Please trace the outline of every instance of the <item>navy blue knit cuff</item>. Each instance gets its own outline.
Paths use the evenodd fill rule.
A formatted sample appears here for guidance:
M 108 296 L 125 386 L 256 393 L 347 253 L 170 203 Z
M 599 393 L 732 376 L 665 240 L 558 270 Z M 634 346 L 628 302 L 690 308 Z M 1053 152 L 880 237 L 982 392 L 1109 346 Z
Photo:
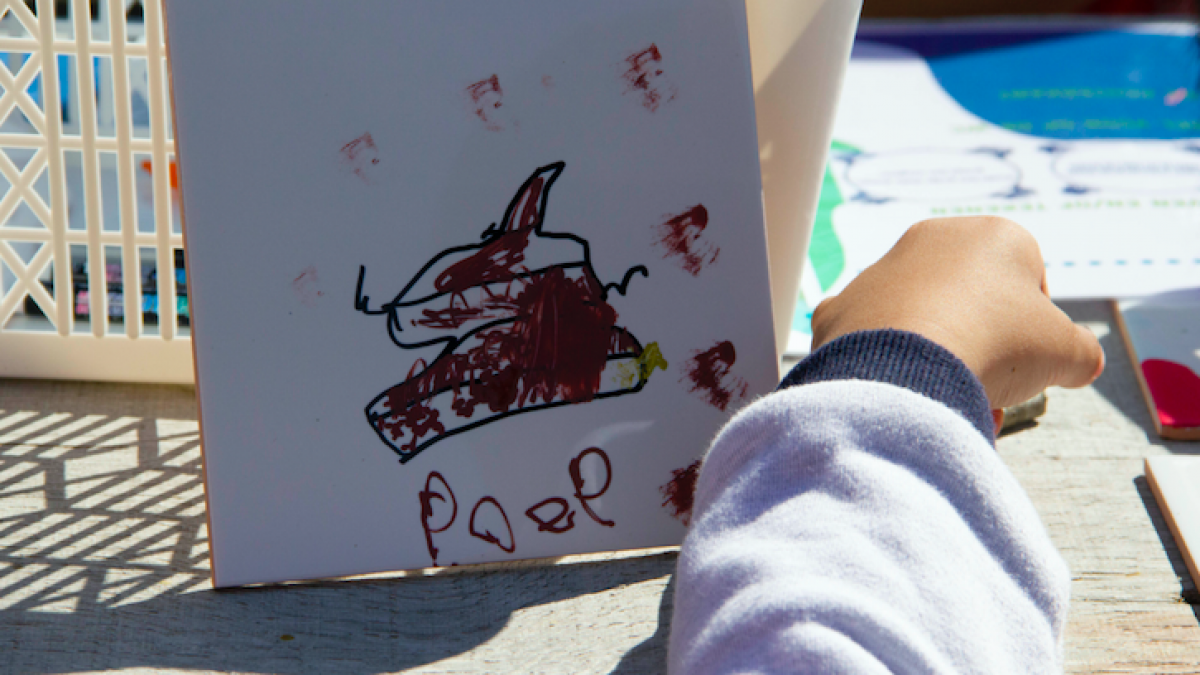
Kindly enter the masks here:
M 969 421 L 990 442 L 994 442 L 994 423 L 986 393 L 978 378 L 951 352 L 934 342 L 914 333 L 890 329 L 857 332 L 842 336 L 824 345 L 796 365 L 781 382 L 779 389 L 818 382 L 841 380 L 865 380 L 885 383 L 906 388 L 950 407 Z

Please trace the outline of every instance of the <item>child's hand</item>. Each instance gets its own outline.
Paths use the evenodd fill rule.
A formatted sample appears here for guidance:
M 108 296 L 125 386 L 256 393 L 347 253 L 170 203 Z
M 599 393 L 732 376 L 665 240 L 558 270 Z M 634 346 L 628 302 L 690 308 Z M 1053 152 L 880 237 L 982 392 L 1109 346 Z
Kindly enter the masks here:
M 886 256 L 855 279 L 842 293 L 819 304 L 813 315 L 813 349 L 842 335 L 861 330 L 892 328 L 918 333 L 953 352 L 980 378 L 993 408 L 1004 408 L 1029 399 L 1048 386 L 1082 387 L 1094 381 L 1104 369 L 1104 355 L 1096 337 L 1074 323 L 1048 299 L 1042 258 L 1036 240 L 1020 226 L 1000 217 L 965 217 L 928 220 L 913 226 Z

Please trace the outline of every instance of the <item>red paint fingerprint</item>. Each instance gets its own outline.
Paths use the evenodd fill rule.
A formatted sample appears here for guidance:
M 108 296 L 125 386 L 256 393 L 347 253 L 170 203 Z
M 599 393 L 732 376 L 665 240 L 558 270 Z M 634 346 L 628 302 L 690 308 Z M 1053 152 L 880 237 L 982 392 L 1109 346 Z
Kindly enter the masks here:
M 555 84 L 553 79 L 550 75 L 546 75 L 541 78 L 541 82 L 542 86 L 548 90 L 553 91 L 555 88 Z
M 1185 365 L 1170 360 L 1156 359 L 1147 359 L 1141 363 L 1142 371 L 1158 412 L 1161 425 L 1179 428 L 1200 427 L 1200 376 Z
M 512 554 L 515 550 L 515 542 L 510 522 L 503 508 L 496 499 L 490 496 L 485 496 L 478 501 L 472 511 L 469 523 L 469 530 L 471 535 L 484 541 L 494 544 L 506 552 Z M 482 532 L 478 528 L 476 520 L 480 510 L 486 503 L 499 515 L 507 531 L 507 539 L 503 538 L 505 534 L 497 535 L 485 527 Z
M 495 110 L 502 107 L 503 92 L 496 73 L 485 79 L 470 85 L 466 89 L 473 107 L 473 112 L 484 124 L 486 129 L 497 132 L 503 130 L 503 126 L 499 122 L 495 115 Z
M 690 390 L 700 395 L 709 403 L 724 412 L 731 401 L 743 398 L 748 390 L 748 384 L 744 379 L 732 373 L 731 368 L 736 361 L 736 352 L 733 344 L 728 341 L 722 341 L 709 349 L 695 354 L 685 367 L 685 375 L 682 381 L 690 385 Z
M 703 205 L 696 205 L 683 213 L 670 218 L 656 227 L 658 238 L 656 243 L 665 249 L 664 259 L 675 259 L 684 270 L 696 276 L 708 265 L 716 262 L 720 252 L 719 248 L 702 236 L 709 223 L 709 213 Z
M 352 173 L 365 182 L 369 183 L 367 171 L 371 166 L 378 165 L 380 161 L 378 154 L 378 149 L 370 133 L 366 133 L 351 141 L 342 147 L 340 153 L 342 157 L 342 163 L 348 167 Z
M 675 87 L 665 78 L 662 66 L 663 56 L 656 44 L 650 46 L 627 57 L 624 62 L 627 69 L 622 75 L 627 85 L 627 93 L 631 92 L 640 96 L 643 107 L 652 112 L 656 112 L 663 103 L 674 99 L 676 95 Z
M 671 509 L 672 515 L 681 521 L 685 526 L 690 524 L 696 486 L 701 466 L 701 460 L 697 460 L 685 468 L 673 470 L 671 480 L 660 487 L 660 492 L 664 498 L 662 505 Z
M 319 288 L 319 279 L 315 266 L 310 265 L 299 274 L 292 282 L 293 291 L 302 304 L 308 307 L 315 307 L 319 298 L 323 297 L 324 293 Z

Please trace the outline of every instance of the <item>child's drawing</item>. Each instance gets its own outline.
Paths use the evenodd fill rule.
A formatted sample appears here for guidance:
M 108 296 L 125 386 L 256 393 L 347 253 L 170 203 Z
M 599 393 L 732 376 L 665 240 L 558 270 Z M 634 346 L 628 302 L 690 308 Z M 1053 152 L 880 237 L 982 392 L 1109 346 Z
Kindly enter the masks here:
M 368 315 L 387 315 L 387 331 L 396 345 L 406 350 L 445 345 L 431 364 L 418 360 L 405 380 L 376 396 L 365 409 L 369 424 L 404 463 L 435 442 L 520 413 L 635 393 L 643 389 L 654 367 L 667 368 L 655 342 L 644 345 L 627 329 L 617 325 L 618 314 L 606 300 L 613 289 L 624 296 L 634 274 L 649 275 L 644 265 L 631 266 L 619 283 L 601 284 L 592 265 L 588 241 L 571 233 L 543 231 L 548 194 L 566 165 L 560 161 L 538 169 L 517 191 L 498 228 L 495 222 L 482 233 L 483 242 L 451 248 L 434 256 L 390 302 L 373 309 L 361 291 L 366 268 L 361 268 L 355 308 Z
M 352 173 L 364 182 L 370 184 L 367 171 L 372 167 L 380 163 L 378 149 L 372 136 L 369 132 L 345 144 L 340 151 L 342 162 Z
M 748 382 L 731 371 L 737 358 L 736 351 L 731 341 L 723 341 L 706 350 L 695 352 L 684 368 L 684 377 L 682 381 L 696 394 L 721 411 L 725 411 L 731 402 L 743 399 L 749 390 Z
M 650 112 L 657 112 L 662 103 L 674 100 L 676 96 L 675 86 L 669 81 L 665 79 L 662 67 L 663 56 L 657 45 L 651 43 L 648 47 L 628 56 L 623 63 L 627 68 L 622 76 L 627 85 L 627 93 L 635 93 L 640 97 L 642 106 Z
M 466 90 L 470 98 L 473 113 L 483 122 L 487 130 L 495 132 L 503 131 L 504 127 L 501 123 L 496 111 L 502 107 L 502 99 L 504 94 L 497 75 L 493 74 L 489 77 L 468 86 Z
M 705 266 L 716 262 L 719 256 L 720 249 L 704 238 L 702 233 L 708 227 L 709 217 L 707 209 L 702 205 L 697 205 L 680 214 L 673 216 L 658 226 L 656 243 L 665 250 L 664 259 L 674 259 L 685 271 L 697 277 Z
M 701 465 L 701 460 L 696 460 L 686 467 L 672 470 L 672 479 L 658 489 L 663 497 L 662 506 L 668 508 L 674 517 L 681 521 L 685 525 L 689 525 L 694 502 L 694 495 Z

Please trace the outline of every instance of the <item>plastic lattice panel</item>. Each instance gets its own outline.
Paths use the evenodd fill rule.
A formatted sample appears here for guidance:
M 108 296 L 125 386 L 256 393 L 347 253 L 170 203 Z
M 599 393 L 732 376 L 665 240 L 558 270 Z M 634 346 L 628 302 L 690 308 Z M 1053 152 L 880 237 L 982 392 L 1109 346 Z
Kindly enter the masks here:
M 0 0 L 0 351 L 9 357 L 0 361 L 0 376 L 179 382 L 191 380 L 190 343 L 190 321 L 171 120 L 169 83 L 160 0 Z

